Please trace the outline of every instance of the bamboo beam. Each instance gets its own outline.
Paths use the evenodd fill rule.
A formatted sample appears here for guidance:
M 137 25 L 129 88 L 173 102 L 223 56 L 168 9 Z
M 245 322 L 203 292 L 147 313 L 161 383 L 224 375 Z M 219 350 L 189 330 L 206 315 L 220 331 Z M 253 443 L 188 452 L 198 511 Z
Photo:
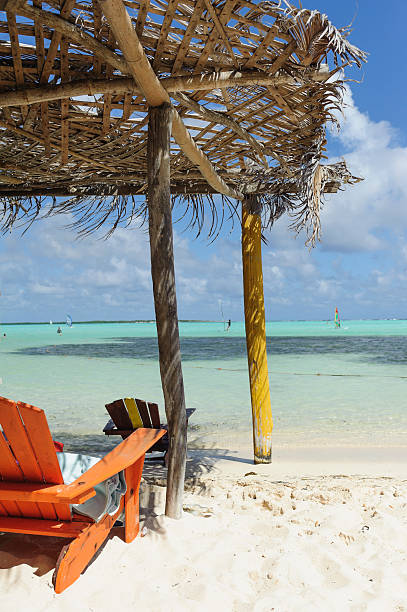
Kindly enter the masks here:
M 182 93 L 175 93 L 171 96 L 178 101 L 182 105 L 189 109 L 194 111 L 204 119 L 210 122 L 221 124 L 233 131 L 249 144 L 258 155 L 260 158 L 260 162 L 265 166 L 263 167 L 268 168 L 267 162 L 264 156 L 264 150 L 261 144 L 234 120 L 226 115 L 206 108 L 201 105 Z
M 133 26 L 130 17 L 122 0 L 99 0 L 99 3 L 112 30 L 129 67 L 131 74 L 143 92 L 147 102 L 151 106 L 158 106 L 170 102 L 169 96 L 157 77 L 146 55 Z M 243 195 L 229 187 L 219 176 L 209 160 L 198 147 L 186 128 L 177 112 L 173 110 L 172 127 L 172 134 L 175 140 L 189 160 L 198 167 L 203 176 L 212 187 L 218 192 L 233 198 L 242 199 Z
M 160 364 L 160 371 L 169 431 L 169 460 L 167 480 L 166 515 L 175 519 L 181 519 L 186 460 L 187 426 L 178 323 L 174 263 L 170 188 L 170 144 L 172 112 L 169 103 L 158 107 L 150 107 L 149 114 L 147 156 L 148 162 L 148 195 L 149 225 L 151 264 Z
M 142 94 L 141 88 L 137 86 L 133 78 L 125 78 L 119 77 L 114 79 L 81 80 L 57 85 L 47 85 L 31 87 L 0 93 L 0 107 L 5 107 L 25 105 L 85 95 L 111 94 L 116 95 L 129 92 L 135 96 Z M 249 85 L 260 85 L 277 87 L 283 85 L 290 85 L 294 86 L 303 85 L 301 81 L 286 75 L 269 76 L 267 73 L 250 71 L 245 72 L 233 71 L 222 71 L 210 74 L 181 77 L 169 77 L 157 80 L 168 94 L 190 91 L 205 91 L 233 87 L 245 87 Z M 330 73 L 324 69 L 307 74 L 307 78 L 317 82 L 327 79 Z
M 267 363 L 265 317 L 261 249 L 261 209 L 257 195 L 245 198 L 242 204 L 242 255 L 246 338 L 251 400 L 253 429 L 254 460 L 255 464 L 271 462 L 272 447 L 272 427 L 273 427 Z

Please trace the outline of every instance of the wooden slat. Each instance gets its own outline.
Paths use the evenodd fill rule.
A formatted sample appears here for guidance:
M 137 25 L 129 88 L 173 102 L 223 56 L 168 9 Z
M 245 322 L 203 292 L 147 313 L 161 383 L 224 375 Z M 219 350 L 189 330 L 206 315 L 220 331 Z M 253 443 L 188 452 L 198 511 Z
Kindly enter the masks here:
M 154 57 L 153 66 L 156 69 L 158 65 L 161 61 L 162 53 L 167 41 L 167 37 L 172 23 L 179 0 L 168 0 L 166 12 L 161 28 L 159 37 Z
M 0 421 L 11 449 L 18 462 L 24 477 L 28 480 L 34 482 L 43 482 L 43 477 L 26 431 L 21 420 L 16 403 L 4 398 L 0 398 Z
M 40 79 L 40 83 L 48 83 L 51 74 L 53 69 L 53 65 L 61 42 L 63 38 L 61 33 L 54 31 L 52 37 L 47 53 L 46 57 L 42 63 L 42 70 Z M 45 147 L 45 154 L 48 159 L 51 155 L 50 133 L 49 126 L 48 103 L 41 103 L 41 124 Z M 62 109 L 64 117 L 62 122 L 63 124 L 61 148 L 62 150 L 62 165 L 67 164 L 68 146 L 68 123 L 63 121 L 67 118 L 66 103 Z M 61 12 L 61 17 L 66 18 L 70 14 L 75 3 L 75 0 L 65 0 Z
M 63 484 L 63 479 L 56 453 L 44 411 L 36 407 L 21 402 L 17 402 L 17 407 L 20 414 L 25 425 L 27 433 L 43 476 L 44 482 L 51 484 Z M 71 514 L 70 509 L 68 504 L 59 504 L 55 506 L 52 504 L 39 504 L 38 508 L 45 519 L 53 519 L 70 520 Z
M 21 470 L 14 457 L 4 437 L 2 432 L 0 430 L 0 477 L 4 480 L 23 481 L 23 475 Z
M 145 454 L 139 458 L 137 462 L 125 470 L 125 476 L 127 488 L 125 496 L 125 540 L 128 544 L 133 541 L 139 532 L 139 491 L 145 456 Z
M 3 482 L 8 479 L 18 481 L 22 481 L 23 477 L 22 473 L 14 458 L 4 437 L 2 431 L 0 431 L 0 476 Z M 17 504 L 12 500 L 10 501 L 3 501 L 1 514 L 13 516 L 21 516 L 21 512 Z
M 20 507 L 24 503 L 64 503 L 80 504 L 95 496 L 95 492 L 93 486 L 82 487 L 79 493 L 72 489 L 72 486 L 63 484 L 58 485 L 54 485 L 26 482 L 22 482 L 0 481 L 0 500 L 10 501 L 15 500 Z
M 141 36 L 143 32 L 144 26 L 149 8 L 150 8 L 150 0 L 142 0 L 144 1 L 140 2 L 141 6 L 140 6 L 137 18 L 136 28 L 136 32 L 138 36 Z
M 16 83 L 20 86 L 24 85 L 24 74 L 22 65 L 21 56 L 19 45 L 19 40 L 17 27 L 15 14 L 7 11 L 7 17 L 9 33 L 12 51 L 13 60 Z
M 24 74 L 21 57 L 18 32 L 15 14 L 7 11 L 7 14 L 8 27 L 11 45 L 14 69 L 16 83 L 18 87 L 24 87 Z M 25 107 L 21 107 L 21 112 L 23 123 L 25 123 L 28 111 Z
M 57 31 L 53 31 L 52 37 L 45 60 L 43 67 L 41 78 L 41 83 L 47 82 L 51 73 L 53 69 L 53 64 L 58 51 L 59 46 L 62 38 L 62 34 Z M 70 15 L 73 8 L 76 0 L 65 0 L 61 9 L 60 16 L 65 19 Z
M 129 416 L 123 400 L 121 399 L 105 405 L 106 408 L 113 421 L 118 429 L 124 429 L 129 430 L 133 429 L 133 425 Z
M 104 97 L 103 111 L 102 126 L 102 134 L 105 135 L 110 131 L 111 121 L 112 99 L 112 94 L 105 94 Z M 114 50 L 116 43 L 115 39 L 111 30 L 109 30 L 108 47 Z M 106 64 L 106 77 L 110 79 L 113 75 L 113 68 L 110 64 Z
M 104 429 L 105 436 L 106 435 L 120 435 L 123 437 L 128 437 L 134 431 L 132 427 L 132 429 L 123 429 L 111 428 L 109 429 Z
M 85 529 L 90 525 L 86 522 L 81 522 L 77 521 L 69 522 L 36 519 L 30 518 L 5 517 L 0 517 L 0 532 L 13 533 L 19 533 L 37 535 L 42 535 L 69 538 L 76 537 Z
M 130 418 L 132 423 L 133 429 L 136 429 L 143 426 L 143 422 L 138 410 L 138 408 L 134 399 L 135 398 L 123 398 Z
M 40 22 L 36 19 L 34 22 L 34 28 L 36 44 L 37 63 L 37 67 L 38 79 L 40 79 L 43 68 L 45 57 L 44 39 L 42 26 Z M 42 4 L 41 0 L 33 0 L 33 5 L 36 7 L 41 8 Z
M 139 399 L 135 399 L 137 406 L 139 412 L 143 422 L 143 426 L 147 428 L 151 428 L 152 426 L 151 420 L 149 414 L 148 408 L 147 407 L 147 403 L 144 401 Z
M 214 45 L 217 41 L 219 37 L 219 35 L 215 27 L 213 27 L 211 32 L 208 37 L 207 41 L 203 50 L 196 64 L 195 69 L 197 72 L 205 64 L 210 54 L 212 53 Z M 228 0 L 230 1 L 225 3 L 218 17 L 219 21 L 222 25 L 226 25 L 227 21 L 228 21 L 236 3 L 236 0 Z
M 257 61 L 261 59 L 262 55 L 268 46 L 273 40 L 278 33 L 278 27 L 273 25 L 269 30 L 260 43 L 256 48 L 253 53 L 244 65 L 244 69 L 252 68 L 256 66 Z
M 193 13 L 189 20 L 188 25 L 178 48 L 177 55 L 174 62 L 172 69 L 172 74 L 176 74 L 180 72 L 184 59 L 187 53 L 189 48 L 189 44 L 192 38 L 196 32 L 196 28 L 201 18 L 201 15 L 204 4 L 204 0 L 197 0 L 194 9 Z
M 295 51 L 297 47 L 297 42 L 294 40 L 289 43 L 285 47 L 283 53 L 282 51 L 272 64 L 268 70 L 268 74 L 271 75 L 275 74 L 283 65 L 287 60 Z
M 205 3 L 214 23 L 219 36 L 222 40 L 231 58 L 233 64 L 237 67 L 238 63 L 233 50 L 223 26 L 216 12 L 216 10 L 213 6 L 211 0 L 205 0 Z
M 102 12 L 98 3 L 97 0 L 92 0 L 93 19 L 94 25 L 94 34 L 96 39 L 100 41 L 101 39 L 100 31 L 102 23 Z M 95 54 L 93 57 L 93 69 L 95 76 L 99 77 L 101 73 L 101 61 L 98 55 Z
M 48 106 L 48 102 L 42 102 L 41 105 L 41 126 L 43 137 L 43 141 L 46 158 L 51 158 L 51 146 L 49 126 Z
M 69 124 L 68 120 L 69 114 L 69 99 L 63 99 L 61 102 L 61 163 L 62 167 L 68 163 L 69 135 Z M 61 75 L 61 81 L 65 83 L 70 80 L 69 71 L 69 62 L 68 58 L 69 42 L 64 36 L 60 43 L 60 53 Z
M 63 484 L 63 479 L 53 442 L 44 411 L 34 406 L 20 402 L 18 402 L 17 407 L 19 412 L 26 427 L 27 433 L 35 453 L 45 483 L 54 484 Z
M 61 593 L 77 579 L 89 563 L 108 536 L 111 529 L 123 510 L 124 498 L 122 497 L 118 510 L 114 515 L 107 514 L 97 523 L 90 525 L 88 524 L 71 543 L 63 548 L 59 556 L 54 574 L 52 580 L 56 593 Z
M 15 402 L 4 398 L 0 398 L 0 421 L 12 452 L 22 473 L 22 477 L 35 483 L 39 483 L 43 482 L 43 477 L 26 431 L 22 422 Z M 34 501 L 19 501 L 12 497 L 6 503 L 18 501 L 18 502 L 13 508 L 17 516 L 55 518 L 57 514 L 51 509 L 45 508 L 44 512 Z M 2 486 L 9 486 L 9 482 L 3 480 L 0 484 Z
M 160 420 L 158 405 L 156 403 L 148 402 L 148 406 L 150 414 L 150 416 L 153 428 L 159 429 L 161 427 Z
M 132 108 L 131 109 L 132 101 L 132 96 L 129 92 L 124 95 L 123 108 L 121 122 L 124 122 L 128 120 L 131 114 Z

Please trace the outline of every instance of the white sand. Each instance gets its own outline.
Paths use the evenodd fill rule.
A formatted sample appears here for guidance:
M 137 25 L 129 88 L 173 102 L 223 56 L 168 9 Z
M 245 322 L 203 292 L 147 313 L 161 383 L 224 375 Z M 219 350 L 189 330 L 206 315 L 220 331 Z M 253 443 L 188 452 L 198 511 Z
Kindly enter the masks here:
M 183 520 L 175 522 L 162 516 L 165 491 L 162 487 L 145 483 L 141 497 L 146 535 L 127 546 L 116 534 L 111 537 L 100 554 L 76 583 L 61 595 L 55 595 L 50 581 L 62 542 L 57 539 L 8 534 L 0 536 L 0 610 L 6 612 L 58 610 L 71 612 L 128 610 L 176 612 L 186 610 L 278 612 L 301 611 L 407 611 L 407 498 L 406 461 L 401 449 L 386 453 L 373 449 L 364 455 L 359 449 L 343 450 L 330 463 L 322 450 L 297 449 L 295 453 L 284 450 L 277 452 L 272 466 L 253 466 L 245 453 L 193 452 L 189 461 Z M 159 480 L 162 468 L 150 465 L 145 468 L 145 478 Z

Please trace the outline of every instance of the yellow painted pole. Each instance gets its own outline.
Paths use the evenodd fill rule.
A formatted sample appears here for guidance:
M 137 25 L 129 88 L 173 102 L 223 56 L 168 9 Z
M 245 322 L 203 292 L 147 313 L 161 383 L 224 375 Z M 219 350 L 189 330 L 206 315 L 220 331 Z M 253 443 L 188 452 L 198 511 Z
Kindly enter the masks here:
M 272 452 L 272 430 L 273 426 L 267 362 L 265 318 L 261 249 L 261 210 L 256 196 L 246 197 L 242 204 L 242 253 L 246 339 L 251 398 L 253 429 L 254 463 L 270 463 Z

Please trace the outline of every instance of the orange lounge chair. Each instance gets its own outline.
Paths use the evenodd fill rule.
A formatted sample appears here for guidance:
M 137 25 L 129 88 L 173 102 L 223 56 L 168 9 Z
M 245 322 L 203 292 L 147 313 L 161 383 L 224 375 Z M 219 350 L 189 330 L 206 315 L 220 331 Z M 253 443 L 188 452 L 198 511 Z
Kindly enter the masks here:
M 164 430 L 139 428 L 125 440 L 71 484 L 64 484 L 60 468 L 44 411 L 36 407 L 4 398 L 0 399 L 0 532 L 9 532 L 72 538 L 72 542 L 62 548 L 53 577 L 54 590 L 59 594 L 77 579 L 106 539 L 113 525 L 124 509 L 125 517 L 125 541 L 129 543 L 137 536 L 139 529 L 139 489 L 146 451 L 164 435 Z M 125 471 L 127 491 L 121 500 L 118 510 L 112 515 L 106 514 L 97 522 L 71 512 L 70 504 L 80 504 L 96 495 L 93 487 L 121 471 Z
M 147 452 L 158 451 L 164 453 L 163 459 L 166 463 L 166 457 L 169 447 L 168 428 L 166 424 L 161 424 L 158 405 L 154 403 L 135 398 L 123 398 L 105 405 L 106 409 L 111 417 L 103 429 L 104 435 L 120 435 L 124 440 L 138 428 L 154 428 L 164 430 L 164 436 L 153 446 Z M 195 408 L 186 409 L 187 423 Z

